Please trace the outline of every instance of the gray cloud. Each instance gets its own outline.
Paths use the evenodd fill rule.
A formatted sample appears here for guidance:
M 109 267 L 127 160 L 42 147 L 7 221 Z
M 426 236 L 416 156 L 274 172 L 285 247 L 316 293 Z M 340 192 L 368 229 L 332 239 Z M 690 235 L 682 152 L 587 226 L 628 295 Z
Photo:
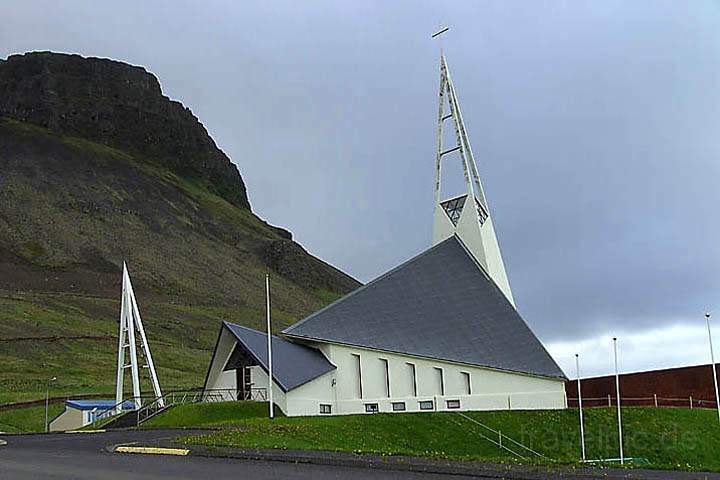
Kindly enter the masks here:
M 429 36 L 440 20 L 452 24 L 445 45 L 519 308 L 543 340 L 558 342 L 596 336 L 618 327 L 630 331 L 702 321 L 701 311 L 718 306 L 720 257 L 717 214 L 720 147 L 720 61 L 720 9 L 716 2 L 519 2 L 272 2 L 125 3 L 6 1 L 0 9 L 0 56 L 31 50 L 55 50 L 114 58 L 145 66 L 159 77 L 166 93 L 188 105 L 242 170 L 255 211 L 271 222 L 288 227 L 309 250 L 363 280 L 368 280 L 427 247 L 430 241 L 438 51 Z

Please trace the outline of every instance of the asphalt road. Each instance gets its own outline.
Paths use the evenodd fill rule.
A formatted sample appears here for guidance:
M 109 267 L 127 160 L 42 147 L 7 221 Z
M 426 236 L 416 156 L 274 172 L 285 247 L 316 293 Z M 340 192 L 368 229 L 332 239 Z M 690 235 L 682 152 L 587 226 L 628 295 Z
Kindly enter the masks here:
M 436 480 L 447 476 L 415 473 L 274 462 L 262 462 L 196 457 L 181 457 L 146 455 L 112 454 L 102 451 L 106 446 L 137 441 L 146 444 L 159 438 L 173 438 L 182 432 L 162 431 L 144 432 L 114 432 L 91 434 L 57 434 L 2 437 L 9 443 L 0 447 L 0 480 L 26 480 L 39 479 L 48 480 L 71 479 L 75 480 L 156 479 L 178 480 L 189 479 L 215 480 L 244 478 L 261 480 L 270 479 L 313 479 L 320 480 L 341 479 L 346 480 L 367 479 Z
M 103 433 L 24 435 L 3 437 L 7 444 L 0 443 L 0 480 L 67 480 L 114 480 L 118 479 L 169 480 L 199 479 L 214 480 L 246 478 L 256 480 L 278 479 L 349 480 L 361 479 L 430 480 L 449 478 L 460 480 L 467 477 L 364 468 L 247 460 L 193 456 L 180 457 L 174 456 L 108 453 L 107 448 L 115 445 L 137 443 L 144 446 L 161 445 L 189 431 L 119 431 Z M 589 479 L 700 480 L 720 479 L 720 475 L 663 471 L 604 469 L 555 470 L 551 472 L 518 466 L 513 468 L 509 478 L 540 479 Z M 498 478 L 493 475 L 483 478 Z

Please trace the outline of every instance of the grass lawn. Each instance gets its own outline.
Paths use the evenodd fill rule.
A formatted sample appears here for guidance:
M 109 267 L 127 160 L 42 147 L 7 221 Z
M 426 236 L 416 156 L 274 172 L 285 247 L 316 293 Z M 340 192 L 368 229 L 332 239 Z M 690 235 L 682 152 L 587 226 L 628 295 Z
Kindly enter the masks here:
M 44 405 L 42 406 L 32 407 L 13 410 L 0 411 L 0 432 L 11 433 L 38 432 L 44 431 L 45 409 Z M 65 409 L 63 404 L 51 404 L 48 410 L 49 414 L 47 419 L 51 420 Z
M 150 419 L 143 424 L 143 428 L 170 428 L 186 426 L 201 427 L 221 427 L 239 425 L 246 420 L 254 418 L 262 418 L 268 415 L 268 404 L 264 402 L 224 402 L 181 405 L 170 409 L 166 412 Z M 283 416 L 282 412 L 276 407 L 275 416 Z
M 216 433 L 183 438 L 184 443 L 222 447 L 247 447 L 338 451 L 501 462 L 521 460 L 489 442 L 480 435 L 487 433 L 480 427 L 457 412 L 359 415 L 331 417 L 280 417 L 271 421 L 265 417 L 267 404 L 230 402 L 226 404 L 206 404 L 177 407 L 154 419 L 146 426 L 226 426 Z M 623 408 L 625 453 L 627 457 L 642 457 L 650 461 L 650 467 L 700 471 L 720 471 L 720 427 L 714 410 L 688 409 Z M 578 418 L 577 409 L 554 411 L 523 411 L 469 412 L 465 414 L 536 450 L 551 459 L 549 463 L 571 464 L 580 458 Z M 589 458 L 615 458 L 619 455 L 615 410 L 606 408 L 586 409 L 586 444 Z M 541 459 L 528 457 L 526 461 L 547 463 Z

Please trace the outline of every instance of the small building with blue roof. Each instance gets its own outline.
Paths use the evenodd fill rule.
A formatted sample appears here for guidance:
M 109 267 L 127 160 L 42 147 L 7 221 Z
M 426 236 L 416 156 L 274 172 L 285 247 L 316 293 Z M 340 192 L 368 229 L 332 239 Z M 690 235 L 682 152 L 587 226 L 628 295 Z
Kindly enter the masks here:
M 115 413 L 117 404 L 114 400 L 95 399 L 79 400 L 74 400 L 70 399 L 65 401 L 65 407 L 64 411 L 53 419 L 50 423 L 49 427 L 50 431 L 63 431 L 79 429 L 98 420 L 112 416 Z M 125 401 L 122 406 L 122 411 L 135 409 L 132 401 Z

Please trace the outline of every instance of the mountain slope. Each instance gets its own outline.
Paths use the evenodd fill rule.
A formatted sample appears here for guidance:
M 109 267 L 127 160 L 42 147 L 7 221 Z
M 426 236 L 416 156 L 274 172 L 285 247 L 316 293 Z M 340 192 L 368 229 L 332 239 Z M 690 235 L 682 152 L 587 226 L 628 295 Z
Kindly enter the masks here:
M 160 372 L 180 387 L 199 384 L 221 319 L 259 327 L 264 303 L 264 274 L 270 271 L 277 330 L 358 286 L 355 280 L 309 254 L 284 230 L 267 224 L 252 213 L 241 176 L 188 109 L 162 95 L 157 79 L 143 69 L 108 60 L 44 52 L 13 56 L 0 63 L 0 325 L 0 361 L 9 366 L 0 373 L 0 388 L 17 392 L 16 397 L 32 397 L 47 376 L 57 375 L 64 391 L 89 390 L 100 384 L 104 390 L 114 382 L 113 359 L 122 260 L 127 260 L 153 346 L 158 343 Z M 92 372 L 73 366 L 78 357 L 96 359 Z

